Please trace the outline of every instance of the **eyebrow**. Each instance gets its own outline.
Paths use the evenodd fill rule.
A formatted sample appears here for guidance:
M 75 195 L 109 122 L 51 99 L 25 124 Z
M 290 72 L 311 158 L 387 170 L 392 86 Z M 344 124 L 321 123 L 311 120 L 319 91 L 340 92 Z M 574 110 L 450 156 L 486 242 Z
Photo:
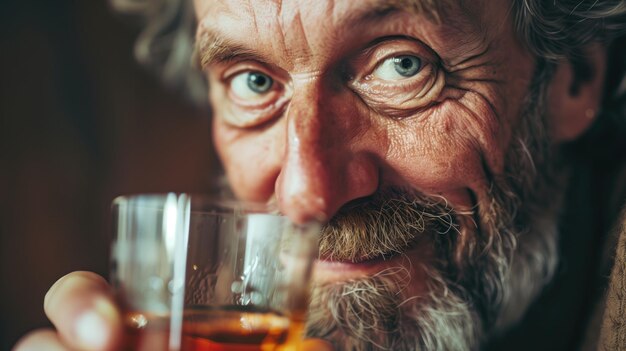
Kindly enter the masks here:
M 254 50 L 225 37 L 218 32 L 205 27 L 201 33 L 195 44 L 194 61 L 201 69 L 215 63 L 231 61 L 235 59 L 240 60 L 252 60 L 264 63 L 270 62 L 268 58 Z M 441 17 L 446 4 L 453 0 L 377 0 L 372 4 L 363 10 L 347 17 L 346 22 L 353 23 L 375 22 L 398 12 L 407 12 L 427 16 L 437 23 L 441 23 Z
M 196 43 L 194 59 L 201 67 L 206 67 L 211 64 L 218 62 L 227 62 L 236 59 L 247 59 L 262 62 L 267 62 L 268 60 L 257 52 L 243 45 L 237 43 L 221 35 L 217 32 L 208 29 L 203 31 Z

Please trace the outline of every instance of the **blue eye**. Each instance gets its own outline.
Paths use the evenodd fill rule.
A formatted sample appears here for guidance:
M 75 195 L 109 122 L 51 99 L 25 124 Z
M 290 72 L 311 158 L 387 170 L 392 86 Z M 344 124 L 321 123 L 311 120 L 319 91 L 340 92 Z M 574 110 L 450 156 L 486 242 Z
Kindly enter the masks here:
M 247 86 L 253 91 L 260 94 L 264 93 L 270 90 L 273 84 L 272 78 L 262 73 L 256 72 L 249 72 L 247 78 Z
M 228 100 L 219 103 L 233 108 L 229 113 L 224 113 L 222 117 L 228 124 L 242 128 L 246 128 L 259 125 L 277 116 L 277 114 L 287 100 L 288 93 L 279 76 L 272 76 L 271 73 L 265 73 L 263 69 L 256 70 L 248 68 L 252 63 L 229 68 L 234 71 L 232 74 L 226 74 L 222 82 L 221 87 L 226 88 L 224 92 Z
M 421 62 L 419 58 L 412 56 L 407 55 L 403 56 L 394 57 L 393 62 L 395 71 L 402 76 L 407 77 L 413 76 L 420 70 L 421 66 Z
M 231 90 L 239 99 L 250 101 L 257 101 L 265 99 L 274 90 L 274 80 L 269 75 L 256 71 L 246 71 L 238 74 L 232 78 L 230 85 Z
M 414 76 L 422 70 L 422 63 L 419 57 L 411 55 L 402 55 L 385 59 L 374 71 L 372 75 L 387 81 L 395 81 L 400 80 Z

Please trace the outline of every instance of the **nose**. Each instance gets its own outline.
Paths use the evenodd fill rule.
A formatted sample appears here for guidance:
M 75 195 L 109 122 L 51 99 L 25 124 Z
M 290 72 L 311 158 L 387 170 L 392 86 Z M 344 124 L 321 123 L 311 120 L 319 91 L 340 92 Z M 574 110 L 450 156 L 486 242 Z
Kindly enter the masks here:
M 364 123 L 363 117 L 359 116 L 353 100 L 349 93 L 325 93 L 326 89 L 319 85 L 312 84 L 306 89 L 295 91 L 286 114 L 287 122 L 285 154 L 280 172 L 276 180 L 275 190 L 281 211 L 294 221 L 300 223 L 312 220 L 326 220 L 333 216 L 343 205 L 352 200 L 370 195 L 377 190 L 379 180 L 378 169 L 364 139 L 359 137 L 363 135 Z

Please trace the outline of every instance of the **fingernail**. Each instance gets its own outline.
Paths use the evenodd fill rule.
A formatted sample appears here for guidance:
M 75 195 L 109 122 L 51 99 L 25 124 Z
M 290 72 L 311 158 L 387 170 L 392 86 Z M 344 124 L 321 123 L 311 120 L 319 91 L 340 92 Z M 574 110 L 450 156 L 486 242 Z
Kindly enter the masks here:
M 109 337 L 109 327 L 106 320 L 96 311 L 87 311 L 76 319 L 75 330 L 76 335 L 81 346 L 88 349 L 102 349 L 105 347 Z

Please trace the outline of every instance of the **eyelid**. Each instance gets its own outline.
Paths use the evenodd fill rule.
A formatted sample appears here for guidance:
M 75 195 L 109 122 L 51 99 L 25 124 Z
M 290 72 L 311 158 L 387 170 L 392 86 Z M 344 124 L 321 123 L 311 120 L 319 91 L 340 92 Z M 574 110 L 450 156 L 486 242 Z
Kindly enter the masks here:
M 425 44 L 412 38 L 395 38 L 390 40 L 381 42 L 358 53 L 353 60 L 348 62 L 348 67 L 350 75 L 347 84 L 354 93 L 358 95 L 369 108 L 384 116 L 401 118 L 414 115 L 435 102 L 445 84 L 445 73 L 440 69 L 441 63 L 438 55 L 429 47 Z M 393 80 L 386 80 L 375 76 L 374 72 L 389 59 L 405 55 L 418 57 L 421 64 L 420 69 L 415 75 L 401 79 Z
M 243 108 L 254 109 L 264 109 L 270 106 L 286 94 L 286 89 L 284 85 L 275 81 L 272 87 L 267 91 L 253 99 L 247 99 L 243 98 L 236 93 L 234 91 L 231 87 L 231 83 L 238 74 L 234 74 L 228 82 L 227 86 L 229 99 Z M 241 71 L 242 74 L 251 71 Z
M 382 64 L 388 59 L 398 56 L 408 55 L 418 57 L 421 61 L 423 67 L 436 61 L 438 56 L 428 47 L 420 41 L 412 38 L 395 36 L 384 38 L 360 52 L 351 62 L 351 71 L 355 73 L 351 75 L 358 81 L 370 75 Z
M 219 77 L 222 82 L 227 82 L 236 75 L 246 72 L 258 72 L 267 75 L 277 82 L 282 85 L 287 85 L 289 81 L 288 75 L 284 72 L 261 62 L 246 60 L 228 64 L 217 72 Z
M 221 75 L 221 80 L 226 81 L 230 81 L 233 77 L 243 73 L 250 72 L 259 72 L 267 75 L 273 78 L 273 74 L 266 72 L 266 70 L 258 65 L 251 64 L 239 64 L 233 65 L 224 70 Z
M 227 102 L 220 106 L 227 106 L 227 111 L 222 114 L 222 120 L 226 123 L 234 127 L 241 128 L 251 128 L 262 124 L 272 120 L 280 115 L 285 105 L 290 99 L 291 93 L 290 80 L 285 79 L 284 74 L 255 61 L 248 61 L 225 65 L 222 67 L 213 66 L 218 71 L 214 71 L 213 76 L 226 91 Z M 254 72 L 269 76 L 273 82 L 273 86 L 266 92 L 255 98 L 250 99 L 241 97 L 232 90 L 232 83 L 235 78 L 239 76 L 248 74 Z
M 390 60 L 398 57 L 407 56 L 411 56 L 416 57 L 419 61 L 419 70 L 415 73 L 417 74 L 424 69 L 424 68 L 428 63 L 423 59 L 419 56 L 412 53 L 395 53 L 391 55 L 384 58 L 379 61 L 377 65 L 375 65 L 371 72 L 365 77 L 367 77 L 374 74 L 375 72 Z M 412 77 L 406 77 L 403 79 L 409 79 Z

